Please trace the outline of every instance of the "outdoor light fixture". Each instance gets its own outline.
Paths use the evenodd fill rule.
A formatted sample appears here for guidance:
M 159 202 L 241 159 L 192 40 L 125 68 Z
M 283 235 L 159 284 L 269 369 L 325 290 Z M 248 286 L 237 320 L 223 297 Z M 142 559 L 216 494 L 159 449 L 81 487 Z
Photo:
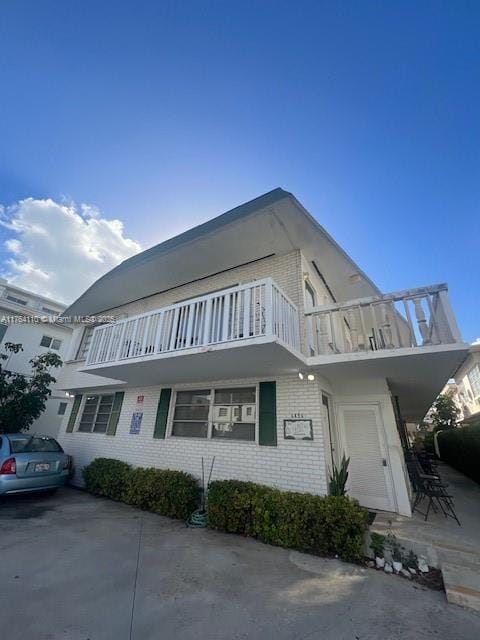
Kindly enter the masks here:
M 302 372 L 298 372 L 298 376 L 300 380 L 304 380 L 306 377 L 308 381 L 314 381 L 315 379 L 315 375 L 310 373 L 308 374 Z

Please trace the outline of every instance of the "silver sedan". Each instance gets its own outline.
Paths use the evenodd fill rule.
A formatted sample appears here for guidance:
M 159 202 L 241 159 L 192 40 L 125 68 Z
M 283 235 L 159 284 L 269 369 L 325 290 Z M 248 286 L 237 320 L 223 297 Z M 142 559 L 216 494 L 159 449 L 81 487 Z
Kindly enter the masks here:
M 72 471 L 72 458 L 65 453 L 57 441 L 52 437 L 33 434 L 18 433 L 16 434 L 0 434 L 0 495 L 37 491 L 48 491 L 54 490 L 64 485 Z

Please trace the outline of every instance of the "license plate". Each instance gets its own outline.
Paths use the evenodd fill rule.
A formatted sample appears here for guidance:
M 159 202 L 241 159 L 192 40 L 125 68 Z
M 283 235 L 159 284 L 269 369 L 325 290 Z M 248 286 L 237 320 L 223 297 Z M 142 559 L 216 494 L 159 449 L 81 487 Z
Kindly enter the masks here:
M 50 469 L 50 464 L 48 463 L 36 463 L 34 468 L 35 472 L 42 472 L 49 471 Z

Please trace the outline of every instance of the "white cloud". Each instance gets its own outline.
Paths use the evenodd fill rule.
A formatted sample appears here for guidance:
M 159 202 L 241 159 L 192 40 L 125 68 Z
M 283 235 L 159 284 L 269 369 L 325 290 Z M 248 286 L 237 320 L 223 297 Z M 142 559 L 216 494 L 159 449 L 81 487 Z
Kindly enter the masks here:
M 8 207 L 0 206 L 1 224 L 11 232 L 12 236 L 3 243 L 8 255 L 2 266 L 2 275 L 19 286 L 67 303 L 72 302 L 98 278 L 122 261 L 140 251 L 140 245 L 132 239 L 125 237 L 123 223 L 118 219 L 107 220 L 95 206 L 83 204 L 78 207 L 74 204 L 59 203 L 52 200 L 28 198 Z
M 476 338 L 472 344 L 473 345 L 479 345 L 480 343 L 480 337 L 479 337 L 477 338 Z

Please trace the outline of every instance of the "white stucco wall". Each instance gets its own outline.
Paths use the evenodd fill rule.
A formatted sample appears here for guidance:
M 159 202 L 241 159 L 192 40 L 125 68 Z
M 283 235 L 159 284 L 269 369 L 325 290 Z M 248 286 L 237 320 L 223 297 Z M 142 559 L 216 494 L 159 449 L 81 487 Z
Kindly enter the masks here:
M 2 366 L 12 371 L 23 374 L 30 375 L 32 371 L 29 361 L 36 356 L 51 351 L 64 360 L 69 350 L 69 346 L 72 330 L 68 327 L 52 323 L 20 323 L 16 324 L 9 324 L 1 342 L 2 346 L 5 342 L 22 343 L 23 350 L 16 354 L 11 353 L 6 361 L 2 362 Z M 57 378 L 57 383 L 51 387 L 52 395 L 47 401 L 44 413 L 32 424 L 30 431 L 54 436 L 58 435 L 63 416 L 58 415 L 59 402 L 66 400 L 64 391 L 60 389 L 58 384 L 61 374 L 61 369 L 52 369 L 52 375 Z M 43 335 L 62 340 L 59 351 L 39 346 Z M 6 317 L 15 315 L 12 311 L 0 308 L 0 317 Z

